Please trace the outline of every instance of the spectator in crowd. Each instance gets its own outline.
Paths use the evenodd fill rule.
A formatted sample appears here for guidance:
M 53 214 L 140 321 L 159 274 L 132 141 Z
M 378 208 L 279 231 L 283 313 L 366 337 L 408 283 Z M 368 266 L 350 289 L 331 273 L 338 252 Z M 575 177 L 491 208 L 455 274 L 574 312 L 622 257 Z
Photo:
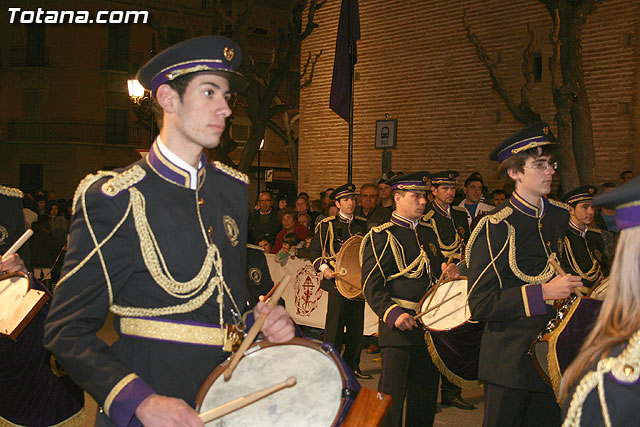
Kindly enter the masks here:
M 310 229 L 311 222 L 311 218 L 309 214 L 305 212 L 299 212 L 298 215 L 297 222 L 305 227 Z
M 620 173 L 620 178 L 621 184 L 623 184 L 633 179 L 633 172 L 630 170 L 625 170 Z
M 468 222 L 470 226 L 474 218 L 483 216 L 495 207 L 480 201 L 483 197 L 482 188 L 483 190 L 483 182 L 479 173 L 472 173 L 465 181 L 463 189 L 465 197 L 459 204 L 458 206 L 462 207 L 466 210 Z
M 297 222 L 297 212 L 293 208 L 288 207 L 277 212 L 282 225 L 282 229 L 276 236 L 275 244 L 272 249 L 272 253 L 277 253 L 282 247 L 284 237 L 290 233 L 294 233 L 299 239 L 303 240 L 310 234 L 310 230 Z
M 381 179 L 378 183 L 379 201 L 380 206 L 387 208 L 391 210 L 393 209 L 392 204 L 391 189 L 389 185 L 385 183 L 385 179 Z
M 378 189 L 376 185 L 368 183 L 361 186 L 360 191 L 360 206 L 356 207 L 355 214 L 356 216 L 365 218 L 368 230 L 375 226 L 381 225 L 389 220 L 391 216 L 392 210 L 388 208 L 382 207 L 377 205 L 378 199 Z
M 282 239 L 282 245 L 280 249 L 276 255 L 276 262 L 283 266 L 287 264 L 288 258 L 296 255 L 296 246 L 300 241 L 294 232 L 290 232 L 285 235 Z
M 497 206 L 496 207 L 505 202 L 507 198 L 507 194 L 505 190 L 501 189 L 495 189 L 491 194 L 492 202 L 493 206 Z
M 321 199 L 323 203 L 325 209 L 329 206 L 334 205 L 333 201 L 331 199 L 331 195 L 334 190 L 333 188 L 328 188 L 324 191 L 324 195 L 322 199 Z
M 298 198 L 304 198 L 309 204 L 309 197 L 308 193 L 304 192 L 300 192 L 298 195 Z
M 319 199 L 317 199 L 310 202 L 310 211 L 316 215 L 316 217 L 322 213 L 324 209 L 323 202 Z
M 306 214 L 311 218 L 312 222 L 313 222 L 318 215 L 317 213 L 312 213 L 309 209 L 309 203 L 307 197 L 306 199 L 304 195 L 301 195 L 296 199 L 295 204 L 295 210 L 297 211 L 299 216 L 302 214 Z
M 289 205 L 288 201 L 287 196 L 283 194 L 279 194 L 276 198 L 276 211 L 283 209 Z
M 51 228 L 52 233 L 57 244 L 62 247 L 66 241 L 66 236 L 68 232 L 69 228 L 69 223 L 64 217 L 60 215 L 60 205 L 56 202 L 50 202 L 46 210 L 50 220 Z
M 277 213 L 273 206 L 273 196 L 270 191 L 264 191 L 259 194 L 258 201 L 259 209 L 251 213 L 249 217 L 249 237 L 253 242 L 258 236 L 266 235 L 275 238 L 275 236 L 281 228 Z
M 40 215 L 37 220 L 31 225 L 34 232 L 33 236 L 29 240 L 31 259 L 31 270 L 36 278 L 42 280 L 43 282 L 51 280 L 51 268 L 54 262 L 58 252 L 57 246 L 51 230 L 50 218 L 46 215 Z
M 270 236 L 264 235 L 260 235 L 256 240 L 256 244 L 262 248 L 264 253 L 272 253 L 272 247 L 273 245 L 272 240 Z
M 38 220 L 38 215 L 34 209 L 32 200 L 28 197 L 24 197 L 22 200 L 23 204 L 23 212 L 25 223 L 25 229 L 29 229 L 34 222 Z
M 47 201 L 56 201 L 56 199 L 57 193 L 54 191 L 50 191 L 46 194 L 47 196 Z
M 45 215 L 46 213 L 47 199 L 45 195 L 43 194 L 39 194 L 35 196 L 35 201 L 36 213 L 39 215 Z

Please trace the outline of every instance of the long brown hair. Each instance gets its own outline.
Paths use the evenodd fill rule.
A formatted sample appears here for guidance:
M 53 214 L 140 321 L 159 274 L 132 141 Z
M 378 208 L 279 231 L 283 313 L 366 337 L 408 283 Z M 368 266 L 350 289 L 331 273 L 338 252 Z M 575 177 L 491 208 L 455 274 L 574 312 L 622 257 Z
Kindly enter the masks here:
M 560 396 L 563 401 L 566 397 L 569 389 L 577 382 L 593 363 L 607 356 L 613 347 L 620 343 L 626 342 L 634 333 L 640 329 L 640 226 L 621 231 L 609 280 L 609 285 L 606 297 L 594 327 L 582 347 L 579 355 L 568 368 L 563 377 Z

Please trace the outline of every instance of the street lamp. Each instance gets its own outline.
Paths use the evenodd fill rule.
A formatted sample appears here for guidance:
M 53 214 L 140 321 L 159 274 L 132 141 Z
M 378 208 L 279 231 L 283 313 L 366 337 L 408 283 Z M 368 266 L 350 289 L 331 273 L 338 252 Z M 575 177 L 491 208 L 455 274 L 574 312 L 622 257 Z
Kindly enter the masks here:
M 149 116 L 149 146 L 152 145 L 154 138 L 154 118 L 151 97 L 150 91 L 147 91 L 136 78 L 127 80 L 128 93 L 131 100 L 135 105 L 144 109 L 143 103 L 148 104 Z
M 258 155 L 258 171 L 257 186 L 257 190 L 258 194 L 260 194 L 260 190 L 261 172 L 261 150 L 263 149 L 264 145 L 264 137 L 261 141 L 259 148 Z

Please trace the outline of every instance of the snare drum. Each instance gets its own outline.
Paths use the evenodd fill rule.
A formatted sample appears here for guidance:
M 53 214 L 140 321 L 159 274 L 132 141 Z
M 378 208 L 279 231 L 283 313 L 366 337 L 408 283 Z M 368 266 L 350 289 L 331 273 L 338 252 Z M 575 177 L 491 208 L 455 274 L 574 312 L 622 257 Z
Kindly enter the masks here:
M 277 392 L 250 405 L 212 421 L 211 425 L 239 426 L 258 425 L 265 427 L 272 426 L 325 426 L 338 425 L 343 421 L 351 406 L 360 386 L 348 367 L 336 355 L 332 346 L 305 339 L 295 338 L 283 344 L 273 344 L 266 341 L 255 343 L 247 350 L 234 371 L 230 381 L 225 381 L 223 373 L 230 361 L 229 359 L 217 367 L 210 375 L 201 387 L 196 400 L 196 410 L 202 413 L 242 396 L 278 383 L 292 376 L 297 378 L 297 385 Z
M 599 283 L 593 286 L 590 291 L 586 296 L 599 300 L 604 301 L 608 290 L 609 284 L 609 277 L 607 277 L 602 279 Z
M 470 320 L 470 312 L 467 296 L 467 277 L 443 281 L 438 287 L 430 290 L 420 301 L 418 307 L 418 312 L 425 312 L 430 306 L 435 308 L 431 311 L 423 315 L 418 319 L 429 332 L 425 336 L 430 353 L 435 364 L 446 377 L 456 384 L 472 386 L 478 385 L 478 366 L 481 338 L 484 325 Z
M 557 314 L 538 335 L 536 339 L 530 346 L 529 353 L 535 368 L 546 383 L 552 387 L 557 398 L 559 395 L 559 389 L 562 376 L 565 371 L 578 354 L 585 340 L 593 326 L 601 308 L 602 302 L 593 298 L 575 297 L 558 310 Z
M 0 277 L 0 334 L 15 340 L 33 318 L 42 308 L 49 299 L 49 295 L 46 291 L 35 289 L 32 285 L 30 278 L 26 273 L 18 272 L 14 272 Z

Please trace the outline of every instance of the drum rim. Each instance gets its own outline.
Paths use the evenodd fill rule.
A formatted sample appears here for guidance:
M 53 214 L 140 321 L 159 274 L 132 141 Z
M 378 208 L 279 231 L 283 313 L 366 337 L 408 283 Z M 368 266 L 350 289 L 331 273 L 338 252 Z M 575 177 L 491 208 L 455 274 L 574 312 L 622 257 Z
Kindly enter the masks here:
M 272 343 L 266 340 L 255 342 L 247 349 L 247 352 L 256 352 L 270 347 L 281 346 L 301 346 L 314 349 L 326 355 L 331 358 L 338 369 L 340 373 L 342 384 L 342 391 L 347 387 L 346 380 L 346 372 L 343 367 L 334 351 L 327 351 L 322 347 L 322 343 L 319 341 L 296 337 L 284 343 Z M 207 393 L 213 384 L 224 372 L 230 361 L 231 355 L 226 360 L 219 364 L 207 377 L 198 391 L 195 402 L 195 410 L 200 413 L 202 404 Z M 336 424 L 343 412 L 347 399 L 343 396 L 341 399 L 339 409 L 331 425 Z M 260 349 L 255 350 L 256 346 Z
M 471 316 L 465 321 L 454 326 L 449 328 L 442 329 L 429 327 L 425 325 L 422 319 L 423 315 L 418 318 L 418 322 L 423 325 L 424 328 L 430 331 L 439 332 L 450 331 L 464 325 L 464 324 L 468 323 L 471 318 Z M 422 310 L 422 305 L 429 296 L 434 292 L 435 286 L 432 286 L 419 301 L 417 308 L 417 314 Z M 451 278 L 440 281 L 440 285 L 455 281 L 462 280 L 466 280 L 468 284 L 468 276 L 460 276 L 456 279 Z M 468 306 L 468 300 L 467 302 L 467 308 Z
M 357 240 L 359 245 L 361 245 L 363 238 L 363 236 L 356 234 L 347 239 L 341 247 L 336 256 L 335 269 L 336 272 L 339 272 L 340 268 L 340 262 L 346 251 L 342 249 L 349 248 L 354 245 Z M 364 299 L 363 295 L 362 286 L 357 294 L 348 292 L 342 285 L 342 281 L 338 275 L 335 278 L 336 287 L 339 292 L 343 296 L 348 299 Z M 360 267 L 360 278 L 362 275 L 362 270 Z M 361 285 L 361 279 L 360 281 L 360 287 Z

